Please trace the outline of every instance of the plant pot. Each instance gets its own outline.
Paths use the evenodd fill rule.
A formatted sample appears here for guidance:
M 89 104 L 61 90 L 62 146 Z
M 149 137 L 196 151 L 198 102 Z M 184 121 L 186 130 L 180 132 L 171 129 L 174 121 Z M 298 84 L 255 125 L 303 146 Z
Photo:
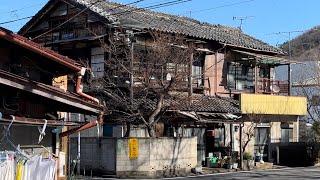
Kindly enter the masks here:
M 238 167 L 238 163 L 233 163 L 233 169 L 237 169 Z

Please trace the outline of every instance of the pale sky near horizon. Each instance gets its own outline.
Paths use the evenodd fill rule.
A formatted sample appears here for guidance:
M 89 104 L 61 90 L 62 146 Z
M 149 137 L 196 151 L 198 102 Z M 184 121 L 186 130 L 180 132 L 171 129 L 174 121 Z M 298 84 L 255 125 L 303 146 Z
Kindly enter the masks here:
M 278 32 L 300 31 L 304 31 L 320 24 L 320 19 L 317 18 L 320 13 L 319 9 L 320 5 L 320 0 L 241 0 L 192 0 L 192 1 L 167 7 L 156 9 L 158 11 L 184 16 L 191 17 L 200 21 L 207 22 L 214 24 L 220 24 L 234 27 L 238 27 L 240 24 L 240 20 L 236 20 L 243 17 L 247 17 L 243 22 L 243 31 L 248 34 L 273 45 L 277 45 L 289 40 L 288 33 L 278 34 Z M 0 23 L 22 18 L 34 15 L 48 0 L 27 0 L 23 1 L 19 0 L 2 0 L 2 4 L 0 6 Z M 2 25 L 2 26 L 16 32 L 28 21 L 26 20 L 16 22 Z M 136 6 L 145 7 L 160 3 L 164 3 L 173 0 L 144 0 L 143 2 L 136 4 Z M 137 0 L 113 0 L 111 1 L 120 2 L 126 4 Z M 303 32 L 295 32 L 291 34 L 293 38 Z M 235 21 L 233 17 L 237 17 Z

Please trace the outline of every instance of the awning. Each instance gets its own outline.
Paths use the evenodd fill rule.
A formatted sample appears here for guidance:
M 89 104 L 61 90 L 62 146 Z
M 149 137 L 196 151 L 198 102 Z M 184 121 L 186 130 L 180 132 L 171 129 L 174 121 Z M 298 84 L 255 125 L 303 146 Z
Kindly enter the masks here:
M 262 64 L 279 65 L 286 65 L 296 63 L 298 63 L 281 57 L 266 55 L 259 54 L 245 51 L 236 50 L 232 50 L 233 52 L 240 53 L 240 54 L 248 56 L 248 58 L 243 58 L 243 60 L 255 59 L 256 60 L 260 63 Z

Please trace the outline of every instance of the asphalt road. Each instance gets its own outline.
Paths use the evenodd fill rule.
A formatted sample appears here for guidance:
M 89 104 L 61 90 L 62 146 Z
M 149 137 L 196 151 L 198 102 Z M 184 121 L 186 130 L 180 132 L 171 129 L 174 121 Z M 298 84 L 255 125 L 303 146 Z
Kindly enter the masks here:
M 246 172 L 232 173 L 219 174 L 204 176 L 193 177 L 183 178 L 167 178 L 170 179 L 185 179 L 198 180 L 196 179 L 203 180 L 245 180 L 249 179 L 256 180 L 271 180 L 269 179 L 276 180 L 300 179 L 303 180 L 314 180 L 318 179 L 320 180 L 320 168 L 314 167 L 307 167 L 305 168 L 287 168 L 271 170 L 257 171 Z
M 245 172 L 227 173 L 221 173 L 210 175 L 205 175 L 185 177 L 167 178 L 163 178 L 166 180 L 185 180 L 183 179 L 190 180 L 297 180 L 295 179 L 302 180 L 320 180 L 320 167 L 305 167 L 303 168 L 286 168 L 270 170 L 265 170 Z M 115 178 L 80 178 L 76 180 L 88 180 L 86 179 L 95 180 L 118 180 Z M 137 179 L 133 179 L 131 180 L 135 180 Z

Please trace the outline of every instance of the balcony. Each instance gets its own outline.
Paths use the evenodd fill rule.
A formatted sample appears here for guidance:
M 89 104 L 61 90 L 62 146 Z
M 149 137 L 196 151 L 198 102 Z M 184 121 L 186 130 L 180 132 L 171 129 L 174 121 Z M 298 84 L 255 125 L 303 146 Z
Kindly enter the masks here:
M 265 78 L 262 78 L 258 80 L 257 83 L 256 93 L 265 94 L 277 94 L 288 95 L 289 93 L 289 82 L 287 81 L 282 81 L 269 79 Z

